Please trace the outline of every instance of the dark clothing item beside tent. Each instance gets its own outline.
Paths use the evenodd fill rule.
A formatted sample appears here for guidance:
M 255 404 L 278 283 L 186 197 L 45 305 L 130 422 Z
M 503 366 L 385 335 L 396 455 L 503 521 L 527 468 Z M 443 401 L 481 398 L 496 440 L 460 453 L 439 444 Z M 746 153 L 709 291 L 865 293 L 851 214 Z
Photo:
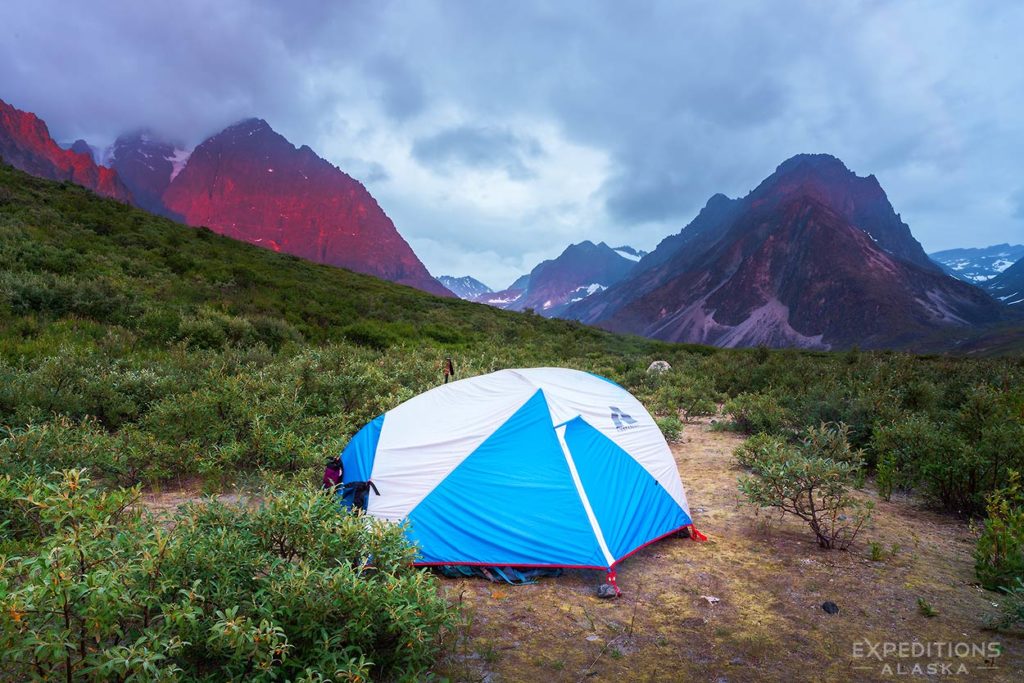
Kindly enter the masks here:
M 323 488 L 329 490 L 341 484 L 343 476 L 343 471 L 340 457 L 329 460 L 326 464 L 323 476 L 322 484 Z

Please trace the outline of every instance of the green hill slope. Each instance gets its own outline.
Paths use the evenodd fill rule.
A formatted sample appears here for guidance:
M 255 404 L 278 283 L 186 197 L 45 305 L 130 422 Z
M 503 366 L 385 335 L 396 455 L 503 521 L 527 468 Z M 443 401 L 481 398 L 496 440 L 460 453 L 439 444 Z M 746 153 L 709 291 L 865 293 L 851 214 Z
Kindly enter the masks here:
M 202 229 L 193 229 L 99 197 L 75 185 L 35 179 L 6 166 L 0 168 L 0 210 L 4 240 L 0 252 L 8 310 L 16 316 L 31 313 L 47 320 L 72 315 L 141 332 L 148 344 L 189 340 L 191 346 L 221 346 L 221 336 L 213 328 L 220 325 L 231 341 L 258 340 L 276 348 L 289 339 L 316 343 L 346 339 L 379 349 L 401 341 L 433 341 L 453 348 L 500 335 L 512 344 L 523 339 L 560 345 L 565 334 L 581 330 L 578 340 L 596 349 L 649 349 L 658 345 L 637 339 L 631 340 L 568 324 L 513 316 L 488 307 L 440 298 L 370 277 L 249 246 Z
M 35 462 L 41 468 L 89 464 L 122 484 L 195 474 L 213 477 L 261 467 L 289 470 L 314 463 L 334 451 L 366 420 L 441 381 L 440 360 L 454 354 L 460 377 L 511 365 L 573 364 L 600 367 L 626 357 L 657 354 L 666 344 L 609 334 L 574 323 L 512 313 L 454 299 L 445 299 L 363 275 L 299 260 L 185 226 L 97 196 L 73 184 L 45 181 L 0 165 L 0 422 L 10 433 L 0 450 L 20 464 Z
M 576 324 L 430 296 L 417 290 L 282 255 L 162 219 L 93 194 L 72 184 L 44 181 L 0 165 L 0 473 L 43 472 L 62 467 L 89 466 L 97 476 L 119 485 L 200 476 L 211 485 L 257 470 L 292 472 L 316 468 L 370 418 L 441 382 L 440 360 L 451 353 L 461 378 L 506 367 L 553 365 L 576 367 L 612 378 L 638 395 L 661 420 L 668 435 L 679 431 L 678 415 L 710 414 L 731 397 L 742 426 L 797 437 L 805 427 L 824 421 L 846 421 L 855 447 L 865 448 L 871 467 L 884 455 L 900 487 L 920 491 L 949 510 L 980 511 L 985 493 L 1005 479 L 1008 467 L 1024 468 L 1024 364 L 1019 355 L 992 360 L 886 353 L 723 350 L 615 335 Z M 674 369 L 660 376 L 645 372 L 652 359 L 667 359 Z

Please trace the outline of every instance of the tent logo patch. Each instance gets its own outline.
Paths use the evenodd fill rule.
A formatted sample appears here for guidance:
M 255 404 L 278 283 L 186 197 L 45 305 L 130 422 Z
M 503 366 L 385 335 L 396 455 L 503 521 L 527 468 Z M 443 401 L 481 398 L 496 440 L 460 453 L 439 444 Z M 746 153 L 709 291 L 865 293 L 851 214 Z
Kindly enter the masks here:
M 609 406 L 611 413 L 611 417 L 616 429 L 620 431 L 636 428 L 637 422 L 634 418 L 620 409 L 614 406 Z

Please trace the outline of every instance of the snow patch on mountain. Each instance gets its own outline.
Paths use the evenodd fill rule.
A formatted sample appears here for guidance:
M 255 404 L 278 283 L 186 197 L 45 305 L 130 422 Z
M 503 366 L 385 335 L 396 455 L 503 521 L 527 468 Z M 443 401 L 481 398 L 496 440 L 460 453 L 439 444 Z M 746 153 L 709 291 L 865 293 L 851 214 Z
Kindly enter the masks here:
M 170 176 L 171 182 L 182 171 L 191 155 L 191 150 L 179 149 L 175 148 L 169 159 L 172 164 L 172 170 Z
M 567 303 L 574 303 L 603 290 L 607 289 L 607 286 L 597 283 L 593 283 L 584 287 L 580 287 L 568 294 L 569 298 Z
M 988 282 L 999 275 L 1019 260 L 1024 259 L 1024 245 L 999 244 L 988 247 L 953 249 L 933 253 L 928 256 L 943 268 L 949 274 L 964 281 L 976 284 Z
M 640 257 L 620 249 L 615 249 L 616 253 L 632 261 L 638 262 L 640 259 Z
M 640 261 L 648 252 L 636 249 L 627 245 L 611 248 L 621 256 L 629 260 L 636 262 Z

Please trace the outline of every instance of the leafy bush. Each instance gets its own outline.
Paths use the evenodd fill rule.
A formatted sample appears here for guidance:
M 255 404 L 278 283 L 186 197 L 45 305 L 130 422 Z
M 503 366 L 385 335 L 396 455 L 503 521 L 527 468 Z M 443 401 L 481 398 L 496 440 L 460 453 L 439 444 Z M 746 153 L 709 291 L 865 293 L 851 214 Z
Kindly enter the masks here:
M 885 450 L 879 455 L 876 470 L 876 488 L 879 495 L 884 501 L 889 501 L 900 475 L 895 455 L 891 450 Z
M 844 549 L 851 544 L 870 515 L 870 508 L 853 498 L 849 491 L 853 479 L 863 464 L 863 454 L 850 448 L 846 438 L 847 428 L 842 424 L 813 427 L 799 446 L 790 446 L 765 434 L 750 448 L 737 450 L 737 458 L 750 466 L 756 476 L 740 478 L 739 487 L 749 503 L 761 509 L 776 509 L 804 520 L 814 533 L 820 547 Z
M 739 464 L 744 467 L 756 470 L 771 464 L 781 462 L 791 455 L 792 451 L 785 439 L 777 436 L 761 433 L 746 440 L 734 450 L 734 456 Z
M 345 338 L 355 344 L 378 350 L 383 350 L 398 343 L 399 339 L 386 325 L 363 322 L 359 322 L 348 326 L 343 329 L 342 333 Z
M 988 589 L 1010 588 L 1024 578 L 1024 489 L 1019 472 L 1011 471 L 1007 486 L 989 495 L 986 520 L 975 550 L 976 574 L 982 585 Z
M 735 430 L 751 434 L 761 433 L 774 434 L 785 434 L 789 429 L 791 422 L 786 410 L 781 406 L 775 397 L 769 394 L 757 394 L 743 393 L 726 402 L 723 408 L 723 412 L 732 416 L 732 425 Z
M 924 414 L 905 414 L 892 423 L 877 427 L 871 440 L 871 448 L 877 455 L 883 488 L 917 489 L 935 503 L 954 510 L 963 511 L 970 509 L 973 493 L 969 481 L 971 451 L 948 425 L 937 423 Z
M 166 528 L 137 507 L 138 489 L 103 491 L 93 486 L 82 470 L 69 470 L 51 478 L 0 479 L 0 532 L 5 542 L 21 541 L 19 556 L 0 559 L 0 672 L 18 680 L 267 680 L 366 680 L 370 678 L 415 678 L 433 662 L 455 617 L 430 575 L 410 567 L 413 552 L 397 526 L 358 515 L 340 513 L 335 499 L 313 489 L 295 489 L 268 495 L 256 510 L 212 502 L 186 507 Z M 15 529 L 7 522 L 23 519 Z
M 667 441 L 674 441 L 678 440 L 683 430 L 683 426 L 679 418 L 673 415 L 655 418 L 656 423 Z
M 1002 589 L 1005 595 L 1001 603 L 1001 613 L 999 617 L 990 622 L 989 626 L 1000 629 L 1018 626 L 1024 626 L 1024 580 L 1018 577 L 1013 585 Z
M 687 368 L 685 373 L 678 373 L 678 386 L 675 393 L 675 403 L 677 408 L 683 411 L 684 416 L 688 419 L 695 417 L 713 415 L 717 413 L 719 401 L 725 400 L 725 396 L 714 388 L 713 378 L 700 373 L 699 369 L 691 366 Z

